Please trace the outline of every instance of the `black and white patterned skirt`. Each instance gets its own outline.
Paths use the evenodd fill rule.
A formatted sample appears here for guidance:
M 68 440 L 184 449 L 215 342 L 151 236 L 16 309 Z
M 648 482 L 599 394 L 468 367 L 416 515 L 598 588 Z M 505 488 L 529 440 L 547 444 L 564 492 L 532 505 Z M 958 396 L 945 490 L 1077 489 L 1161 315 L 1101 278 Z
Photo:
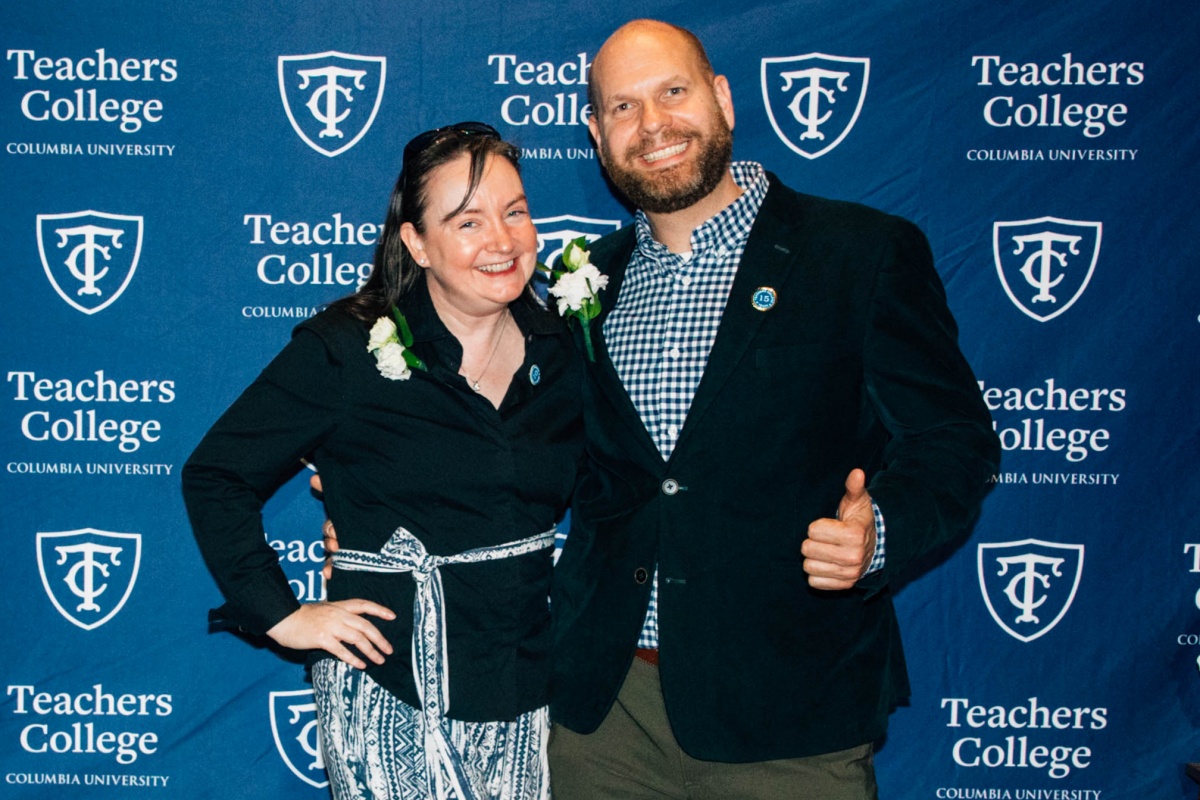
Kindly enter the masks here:
M 549 800 L 549 779 L 546 756 L 549 721 L 546 707 L 530 711 L 511 722 L 465 722 L 446 718 L 441 721 L 445 751 L 433 755 L 426 753 L 425 718 L 421 711 L 408 705 L 377 684 L 367 674 L 336 659 L 326 658 L 313 665 L 312 678 L 325 762 L 335 800 Z

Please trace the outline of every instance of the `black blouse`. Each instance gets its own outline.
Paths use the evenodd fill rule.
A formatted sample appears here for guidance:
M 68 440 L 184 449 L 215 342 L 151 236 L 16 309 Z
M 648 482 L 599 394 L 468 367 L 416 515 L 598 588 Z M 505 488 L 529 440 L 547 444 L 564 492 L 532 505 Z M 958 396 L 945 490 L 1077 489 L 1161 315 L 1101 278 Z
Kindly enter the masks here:
M 566 510 L 583 444 L 579 388 L 581 365 L 563 320 L 526 297 L 511 304 L 512 316 L 525 337 L 525 358 L 498 410 L 459 375 L 462 347 L 437 316 L 423 280 L 401 305 L 414 337 L 413 350 L 429 368 L 401 381 L 382 377 L 366 348 L 370 324 L 331 308 L 296 327 L 291 341 L 205 436 L 182 470 L 185 502 L 202 553 L 227 602 L 220 612 L 252 633 L 263 633 L 299 607 L 272 548 L 266 543 L 261 516 L 262 504 L 307 455 L 321 472 L 327 511 L 344 549 L 378 552 L 399 525 L 413 533 L 432 554 L 445 555 L 518 540 L 550 529 Z M 441 567 L 446 607 L 447 655 L 451 668 L 449 717 L 474 721 L 510 719 L 548 702 L 550 550 L 497 561 Z M 411 671 L 413 580 L 412 575 L 338 571 L 328 583 L 328 599 L 368 598 L 393 610 L 398 618 L 390 622 L 369 616 L 395 649 L 382 666 L 368 663 L 368 674 L 407 703 L 419 706 Z

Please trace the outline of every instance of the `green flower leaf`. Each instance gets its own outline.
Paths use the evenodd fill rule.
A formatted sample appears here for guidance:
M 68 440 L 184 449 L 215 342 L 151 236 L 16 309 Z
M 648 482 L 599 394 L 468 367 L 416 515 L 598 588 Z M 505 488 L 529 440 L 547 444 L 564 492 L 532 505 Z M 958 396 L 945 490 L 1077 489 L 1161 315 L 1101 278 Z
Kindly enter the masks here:
M 392 314 L 397 326 L 400 342 L 407 348 L 412 346 L 413 338 L 410 327 L 403 315 L 394 304 L 391 309 Z
M 391 308 L 391 315 L 395 322 L 400 343 L 404 347 L 402 355 L 406 364 L 412 369 L 427 371 L 426 365 L 411 349 L 413 342 L 413 336 L 410 328 L 404 316 L 394 304 Z

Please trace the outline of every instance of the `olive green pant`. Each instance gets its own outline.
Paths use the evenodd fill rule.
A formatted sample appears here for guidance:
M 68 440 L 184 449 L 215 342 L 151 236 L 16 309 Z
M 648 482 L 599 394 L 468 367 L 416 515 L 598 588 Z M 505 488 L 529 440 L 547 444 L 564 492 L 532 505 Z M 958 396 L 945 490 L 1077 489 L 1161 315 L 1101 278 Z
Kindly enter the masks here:
M 751 763 L 727 763 L 696 760 L 684 753 L 676 742 L 667 719 L 657 667 L 635 658 L 616 702 L 597 732 L 583 736 L 556 724 L 551 731 L 549 753 L 553 800 L 659 800 L 664 797 L 682 800 L 871 800 L 877 798 L 872 744 L 818 756 Z

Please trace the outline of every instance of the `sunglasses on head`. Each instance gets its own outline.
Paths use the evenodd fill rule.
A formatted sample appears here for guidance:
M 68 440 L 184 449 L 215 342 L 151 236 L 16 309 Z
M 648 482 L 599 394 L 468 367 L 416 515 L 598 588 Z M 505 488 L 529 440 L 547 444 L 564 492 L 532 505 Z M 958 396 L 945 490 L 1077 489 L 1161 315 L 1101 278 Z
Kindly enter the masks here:
M 466 121 L 441 127 L 424 132 L 411 139 L 405 147 L 403 153 L 403 162 L 405 166 L 413 159 L 435 144 L 455 136 L 465 137 L 478 136 L 486 138 L 501 139 L 500 134 L 495 128 L 482 122 Z

